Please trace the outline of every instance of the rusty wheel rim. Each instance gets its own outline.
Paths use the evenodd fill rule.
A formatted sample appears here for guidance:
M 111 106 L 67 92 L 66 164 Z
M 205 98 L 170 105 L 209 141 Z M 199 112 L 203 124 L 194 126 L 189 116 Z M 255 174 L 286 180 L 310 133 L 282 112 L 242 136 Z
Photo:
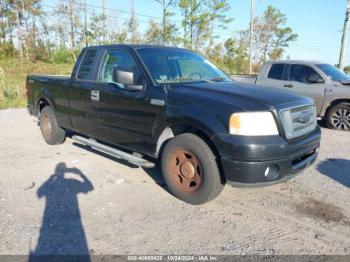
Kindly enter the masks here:
M 47 141 L 51 139 L 52 135 L 52 126 L 50 118 L 46 115 L 45 114 L 41 116 L 41 120 L 40 121 L 42 133 L 44 137 Z
M 188 192 L 192 192 L 196 191 L 201 187 L 203 180 L 203 175 L 201 165 L 197 157 L 191 152 L 184 149 L 176 149 L 172 154 L 170 160 L 170 172 L 171 176 L 174 181 L 177 188 L 183 191 Z

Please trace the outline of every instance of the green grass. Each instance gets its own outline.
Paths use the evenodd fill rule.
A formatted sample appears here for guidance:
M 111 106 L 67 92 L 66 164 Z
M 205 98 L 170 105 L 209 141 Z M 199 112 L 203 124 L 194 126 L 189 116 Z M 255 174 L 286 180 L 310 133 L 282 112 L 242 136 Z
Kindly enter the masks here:
M 53 64 L 39 61 L 34 63 L 26 60 L 22 62 L 18 59 L 6 59 L 4 60 L 0 60 L 0 109 L 14 107 L 22 107 L 26 106 L 25 87 L 25 79 L 28 74 L 47 74 L 66 75 L 70 75 L 73 65 L 67 64 Z

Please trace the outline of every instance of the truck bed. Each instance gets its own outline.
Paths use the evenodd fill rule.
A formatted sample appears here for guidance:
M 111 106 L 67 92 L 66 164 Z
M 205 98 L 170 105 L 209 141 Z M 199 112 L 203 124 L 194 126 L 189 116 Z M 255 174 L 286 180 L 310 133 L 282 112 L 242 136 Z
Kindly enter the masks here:
M 50 101 L 54 104 L 56 111 L 56 116 L 61 122 L 70 124 L 69 113 L 69 85 L 71 80 L 71 76 L 55 75 L 44 75 L 37 74 L 33 75 L 27 75 L 27 93 L 28 105 L 32 114 L 37 116 L 38 112 L 38 106 L 39 100 L 42 95 L 43 91 L 55 98 Z
M 61 80 L 68 80 L 72 77 L 69 75 L 51 75 L 35 74 L 31 74 L 27 76 L 28 81 L 29 80 Z

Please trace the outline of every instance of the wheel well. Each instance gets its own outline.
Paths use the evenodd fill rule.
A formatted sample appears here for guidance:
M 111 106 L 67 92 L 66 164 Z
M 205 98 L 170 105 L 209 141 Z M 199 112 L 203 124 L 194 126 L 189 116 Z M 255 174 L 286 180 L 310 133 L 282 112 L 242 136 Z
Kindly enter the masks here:
M 332 101 L 330 107 L 332 107 L 341 103 L 348 103 L 350 106 L 350 99 L 336 99 L 338 100 L 334 100 L 333 103 Z
M 350 105 L 350 99 L 339 99 L 332 101 L 330 105 L 327 108 L 325 112 L 325 116 L 327 116 L 328 113 L 331 108 L 337 105 L 342 103 L 346 103 Z
M 39 115 L 41 111 L 45 106 L 50 105 L 48 101 L 46 99 L 42 98 L 40 99 L 39 100 L 37 104 L 38 112 Z
M 191 126 L 183 126 L 181 127 L 174 127 L 175 131 L 174 135 L 177 135 L 185 133 L 191 133 L 196 135 L 206 142 L 207 144 L 213 152 L 216 157 L 220 156 L 215 146 L 210 138 L 206 133 L 199 129 Z
M 175 136 L 186 133 L 191 133 L 196 135 L 205 141 L 211 149 L 215 155 L 215 156 L 219 156 L 218 152 L 216 148 L 210 138 L 206 133 L 195 127 L 187 125 L 171 125 L 173 126 L 166 127 L 161 134 L 158 140 L 157 155 L 161 155 L 162 150 L 167 142 L 172 138 Z
M 167 127 L 164 129 L 158 140 L 157 151 L 157 156 L 160 157 L 165 146 L 168 141 L 175 136 L 186 133 L 191 133 L 196 135 L 199 137 L 207 144 L 214 154 L 217 159 L 219 157 L 219 153 L 214 144 L 210 138 L 206 133 L 199 129 L 195 127 L 187 125 L 172 125 L 174 126 Z M 225 183 L 226 179 L 225 179 L 222 167 L 220 161 L 217 161 L 218 167 L 220 171 L 220 174 L 222 182 Z

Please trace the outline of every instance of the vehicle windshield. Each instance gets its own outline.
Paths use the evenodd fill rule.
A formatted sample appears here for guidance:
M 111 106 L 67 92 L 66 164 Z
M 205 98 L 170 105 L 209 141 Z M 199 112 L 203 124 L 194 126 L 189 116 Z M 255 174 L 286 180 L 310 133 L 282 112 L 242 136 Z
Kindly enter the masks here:
M 337 82 L 348 81 L 350 80 L 350 77 L 344 73 L 333 66 L 328 64 L 316 64 L 318 65 L 314 65 L 318 68 L 332 80 Z
M 207 82 L 225 82 L 232 81 L 229 77 L 208 60 L 201 56 L 193 52 L 179 49 L 163 48 L 140 48 L 138 52 L 148 69 L 154 79 L 158 84 L 169 83 L 194 82 L 206 81 Z

